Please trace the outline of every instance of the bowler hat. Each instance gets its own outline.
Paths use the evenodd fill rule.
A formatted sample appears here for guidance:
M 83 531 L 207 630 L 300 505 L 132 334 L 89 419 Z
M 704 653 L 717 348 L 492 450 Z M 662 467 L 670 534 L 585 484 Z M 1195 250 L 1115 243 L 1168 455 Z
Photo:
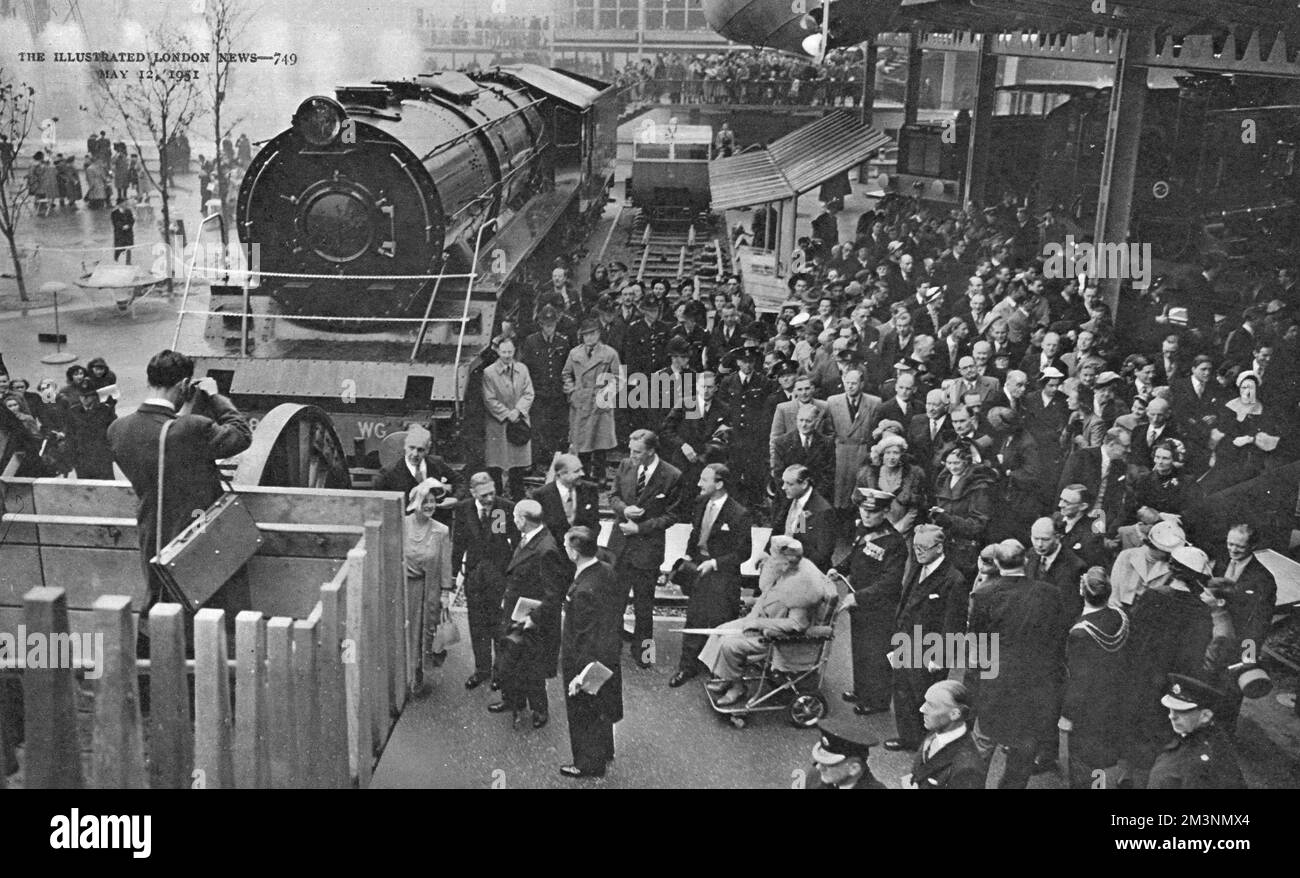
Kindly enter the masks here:
M 699 577 L 698 565 L 686 557 L 681 557 L 675 561 L 668 578 L 668 583 L 678 585 L 684 593 L 693 588 Z

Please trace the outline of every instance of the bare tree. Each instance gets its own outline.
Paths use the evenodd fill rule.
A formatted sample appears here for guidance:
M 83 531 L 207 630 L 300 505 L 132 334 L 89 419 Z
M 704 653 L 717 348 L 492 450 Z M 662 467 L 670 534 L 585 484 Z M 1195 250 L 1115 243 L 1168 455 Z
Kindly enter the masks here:
M 20 300 L 24 302 L 30 301 L 26 289 L 22 263 L 16 242 L 16 232 L 24 211 L 34 194 L 28 182 L 35 177 L 30 173 L 27 180 L 18 181 L 13 163 L 22 152 L 33 125 L 35 101 L 35 90 L 25 82 L 14 82 L 0 67 L 0 132 L 7 140 L 4 155 L 0 157 L 0 231 L 8 243 Z
M 253 15 L 240 0 L 208 0 L 205 10 L 205 18 L 209 35 L 209 49 L 212 55 L 212 65 L 207 82 L 209 106 L 212 115 L 215 148 L 214 169 L 217 196 L 220 201 L 222 216 L 229 216 L 228 168 L 223 167 L 222 144 L 232 133 L 243 117 L 223 120 L 223 111 L 234 65 L 233 58 L 235 44 L 241 39 Z M 227 231 L 223 223 L 221 227 L 223 253 L 227 242 Z
M 162 233 L 167 255 L 167 283 L 169 295 L 173 290 L 174 268 L 170 203 L 170 184 L 176 137 L 185 131 L 206 109 L 201 81 L 196 71 L 186 66 L 174 66 L 166 60 L 168 56 L 192 54 L 196 51 L 188 37 L 163 25 L 145 36 L 145 61 L 143 68 L 130 69 L 126 78 L 116 78 L 101 71 L 96 72 L 103 108 L 123 123 L 137 153 L 143 158 L 141 143 L 147 139 L 156 147 L 159 158 L 159 172 L 156 178 L 142 159 L 141 170 L 161 195 L 163 216 Z

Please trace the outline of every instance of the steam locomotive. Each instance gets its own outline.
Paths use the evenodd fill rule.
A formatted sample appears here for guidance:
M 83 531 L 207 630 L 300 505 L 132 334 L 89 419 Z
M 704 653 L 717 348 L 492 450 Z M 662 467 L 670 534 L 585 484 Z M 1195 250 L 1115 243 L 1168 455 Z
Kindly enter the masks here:
M 237 200 L 236 227 L 243 246 L 256 254 L 257 264 L 247 286 L 213 286 L 207 308 L 187 308 L 178 330 L 178 348 L 195 357 L 199 374 L 210 374 L 243 410 L 262 415 L 283 402 L 314 405 L 330 415 L 349 460 L 373 462 L 382 438 L 408 421 L 452 417 L 478 353 L 500 327 L 502 296 L 548 272 L 556 255 L 571 252 L 603 212 L 613 182 L 618 108 L 616 91 L 606 83 L 570 72 L 521 63 L 472 74 L 449 71 L 338 88 L 334 97 L 312 95 L 299 105 L 289 128 L 266 142 L 247 169 Z
M 1295 96 L 1267 83 L 1227 82 L 1218 77 L 1185 77 L 1178 88 L 1148 90 L 1139 151 L 1132 212 L 1133 238 L 1152 244 L 1156 257 L 1181 262 L 1206 249 L 1270 254 L 1289 245 L 1300 218 L 1300 180 L 1294 163 L 1300 138 L 1300 106 L 1294 105 Z M 1040 87 L 1008 86 L 1000 90 L 1013 112 L 994 116 L 987 190 L 973 197 L 994 204 L 1005 190 L 1028 196 L 1037 209 L 1058 205 L 1089 233 L 1096 213 L 1109 105 L 1109 90 L 1045 84 Z M 885 189 L 940 204 L 956 205 L 962 191 L 970 120 L 963 114 L 952 124 L 922 123 L 900 130 L 898 172 L 888 179 Z

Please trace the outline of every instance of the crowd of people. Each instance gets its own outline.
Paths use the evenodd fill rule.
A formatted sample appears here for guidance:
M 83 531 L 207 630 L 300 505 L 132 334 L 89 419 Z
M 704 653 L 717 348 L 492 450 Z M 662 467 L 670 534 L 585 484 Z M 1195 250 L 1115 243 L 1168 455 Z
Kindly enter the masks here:
M 458 14 L 449 18 L 432 16 L 423 10 L 417 10 L 417 26 L 426 31 L 432 45 L 450 45 L 505 49 L 539 49 L 548 47 L 550 22 L 549 17 L 495 15 L 488 18 L 470 18 Z
M 629 101 L 693 103 L 769 104 L 856 107 L 861 99 L 864 79 L 863 56 L 859 47 L 833 50 L 823 64 L 771 51 L 736 52 L 703 54 L 663 53 L 639 61 L 629 60 L 621 70 L 614 72 L 614 84 L 627 90 Z
M 70 476 L 87 479 L 113 479 L 114 473 L 107 438 L 107 428 L 116 418 L 116 406 L 119 396 L 116 375 L 103 358 L 94 358 L 84 366 L 74 364 L 66 369 L 64 384 L 49 376 L 35 380 L 9 375 L 0 359 L 0 449 L 0 472 L 16 458 L 15 475 L 21 477 Z
M 893 709 L 899 733 L 886 747 L 917 752 L 927 741 L 921 706 L 948 669 L 898 669 L 887 664 L 891 635 L 916 632 L 1000 637 L 1001 674 L 940 694 L 972 719 L 966 731 L 986 761 L 996 745 L 1008 752 L 1002 786 L 1018 787 L 1056 763 L 1058 729 L 1071 730 L 1069 783 L 1081 787 L 1121 780 L 1111 769 L 1123 758 L 1125 785 L 1174 784 L 1162 749 L 1176 739 L 1179 760 L 1211 759 L 1218 783 L 1241 784 L 1230 745 L 1244 684 L 1270 623 L 1277 585 L 1252 551 L 1294 522 L 1259 522 L 1246 503 L 1237 519 L 1207 516 L 1226 492 L 1297 459 L 1300 288 L 1289 264 L 1263 283 L 1227 293 L 1215 287 L 1225 264 L 1211 255 L 1197 274 L 1161 279 L 1145 291 L 1124 288 L 1114 317 L 1094 286 L 1045 276 L 1037 250 L 1055 227 L 1009 194 L 1000 205 L 941 214 L 896 197 L 865 213 L 842 243 L 833 211 L 823 212 L 801 244 L 806 270 L 791 277 L 791 298 L 772 322 L 760 318 L 736 275 L 709 302 L 697 299 L 692 283 L 642 285 L 619 263 L 595 266 L 581 285 L 563 268 L 514 308 L 467 390 L 465 433 L 483 453 L 468 465 L 494 497 L 525 500 L 528 469 L 593 513 L 596 488 L 608 489 L 616 523 L 614 570 L 634 595 L 633 662 L 643 666 L 665 529 L 678 521 L 694 523 L 688 553 L 707 567 L 691 598 L 693 625 L 718 625 L 738 616 L 739 569 L 704 549 L 724 507 L 732 530 L 766 522 L 820 572 L 843 575 L 851 591 L 854 687 L 844 695 L 862 715 Z M 672 686 L 709 671 L 724 704 L 745 698 L 726 657 L 686 647 Z M 558 545 L 578 517 L 557 501 L 548 512 Z M 628 454 L 611 477 L 609 454 L 618 447 Z M 492 676 L 490 647 L 475 674 Z

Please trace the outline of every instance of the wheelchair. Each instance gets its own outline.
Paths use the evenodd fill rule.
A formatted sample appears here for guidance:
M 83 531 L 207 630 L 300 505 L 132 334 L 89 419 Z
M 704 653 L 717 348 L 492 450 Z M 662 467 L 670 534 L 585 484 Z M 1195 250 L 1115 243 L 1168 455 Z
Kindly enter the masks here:
M 785 711 L 791 725 L 801 728 L 813 728 L 829 711 L 828 701 L 821 692 L 826 665 L 830 658 L 839 596 L 831 594 L 819 604 L 808 629 L 800 634 L 766 635 L 759 640 L 767 646 L 765 654 L 750 659 L 740 680 L 750 694 L 736 704 L 723 706 L 718 703 L 720 697 L 705 686 L 705 692 L 714 711 L 728 719 L 734 728 L 744 728 L 752 714 Z

